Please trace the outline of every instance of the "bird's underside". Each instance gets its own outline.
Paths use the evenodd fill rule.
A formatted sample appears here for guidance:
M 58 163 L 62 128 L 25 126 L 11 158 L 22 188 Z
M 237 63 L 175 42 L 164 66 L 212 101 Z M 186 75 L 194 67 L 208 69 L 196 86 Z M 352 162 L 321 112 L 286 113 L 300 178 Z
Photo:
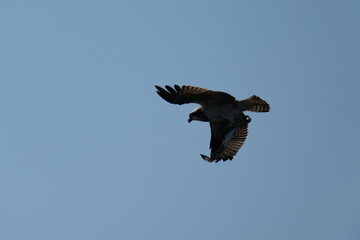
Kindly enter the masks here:
M 155 85 L 158 95 L 168 102 L 174 104 L 198 103 L 202 106 L 189 114 L 189 123 L 193 120 L 204 121 L 210 123 L 211 136 L 210 145 L 211 152 L 210 157 L 202 154 L 201 157 L 208 162 L 214 162 L 232 160 L 245 141 L 248 133 L 248 125 L 250 121 L 250 117 L 244 114 L 243 111 L 262 112 L 268 112 L 270 109 L 269 103 L 254 95 L 242 101 L 238 101 L 232 96 L 224 92 L 214 91 L 192 86 L 181 86 L 175 85 L 172 87 L 166 85 L 165 89 Z

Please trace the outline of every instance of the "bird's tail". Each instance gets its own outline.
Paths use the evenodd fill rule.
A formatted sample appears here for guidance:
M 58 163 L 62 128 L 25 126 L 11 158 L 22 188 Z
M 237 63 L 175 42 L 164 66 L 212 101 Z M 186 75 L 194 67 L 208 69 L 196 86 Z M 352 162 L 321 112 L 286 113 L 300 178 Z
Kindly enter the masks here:
M 242 111 L 261 112 L 269 112 L 270 110 L 270 105 L 264 100 L 257 96 L 254 95 L 248 98 L 237 102 L 238 107 L 241 108 Z

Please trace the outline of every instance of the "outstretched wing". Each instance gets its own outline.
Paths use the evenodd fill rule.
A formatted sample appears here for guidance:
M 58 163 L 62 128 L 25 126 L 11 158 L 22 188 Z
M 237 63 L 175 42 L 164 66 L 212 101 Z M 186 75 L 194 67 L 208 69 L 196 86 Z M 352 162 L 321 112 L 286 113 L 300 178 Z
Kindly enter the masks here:
M 255 95 L 252 96 L 246 99 L 239 101 L 237 101 L 237 105 L 239 106 L 242 111 L 261 112 L 269 112 L 270 110 L 270 106 L 266 101 Z
M 211 132 L 211 139 L 210 143 L 211 153 L 211 157 L 201 154 L 201 157 L 205 160 L 209 162 L 216 162 L 221 161 L 232 160 L 239 150 L 245 141 L 248 133 L 248 123 L 247 119 L 244 114 L 241 118 L 237 119 L 235 124 L 230 124 L 228 120 L 226 120 L 215 122 L 210 122 Z
M 174 104 L 178 104 L 180 105 L 188 103 L 197 103 L 201 105 L 205 105 L 210 104 L 214 102 L 220 103 L 225 102 L 230 102 L 235 100 L 234 97 L 224 92 L 214 91 L 198 87 L 190 86 L 182 86 L 174 85 L 174 88 L 167 85 L 165 87 L 166 89 L 155 85 L 158 95 L 168 102 Z

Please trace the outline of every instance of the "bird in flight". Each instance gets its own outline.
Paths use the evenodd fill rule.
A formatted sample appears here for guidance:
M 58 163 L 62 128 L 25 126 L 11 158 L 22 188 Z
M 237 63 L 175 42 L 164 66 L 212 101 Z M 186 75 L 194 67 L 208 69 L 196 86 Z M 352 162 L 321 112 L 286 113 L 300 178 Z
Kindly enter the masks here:
M 210 90 L 193 86 L 181 86 L 175 85 L 171 87 L 167 85 L 163 88 L 155 85 L 158 95 L 171 104 L 176 104 L 180 105 L 190 103 L 196 103 L 202 105 L 190 113 L 188 121 L 189 123 L 194 120 L 206 122 L 210 122 L 211 135 L 210 146 L 211 152 L 210 157 L 202 154 L 200 155 L 205 161 L 212 162 L 217 162 L 221 161 L 232 160 L 245 141 L 248 133 L 248 125 L 251 121 L 250 117 L 244 114 L 244 111 L 259 112 L 269 112 L 270 108 L 269 104 L 259 97 L 254 95 L 244 100 L 237 100 L 229 94 L 224 92 Z

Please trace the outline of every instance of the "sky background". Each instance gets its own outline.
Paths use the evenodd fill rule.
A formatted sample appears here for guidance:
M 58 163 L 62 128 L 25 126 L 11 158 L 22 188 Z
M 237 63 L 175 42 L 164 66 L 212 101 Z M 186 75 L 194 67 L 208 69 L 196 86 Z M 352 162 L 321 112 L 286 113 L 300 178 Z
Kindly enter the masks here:
M 360 240 L 360 116 L 359 112 L 360 68 L 360 1 L 326 1 L 311 0 L 291 1 L 170 1 L 76 1 L 15 1 L 1 0 L 0 8 L 0 239 L 8 240 L 149 239 L 194 239 L 301 240 L 305 239 Z M 210 131 L 207 123 L 187 122 L 188 113 L 198 106 L 194 104 L 180 106 L 168 104 L 156 94 L 154 85 L 191 85 L 228 92 L 240 100 L 256 94 L 270 103 L 271 113 L 248 113 L 252 119 L 247 140 L 232 162 L 206 163 L 199 154 L 209 154 Z

